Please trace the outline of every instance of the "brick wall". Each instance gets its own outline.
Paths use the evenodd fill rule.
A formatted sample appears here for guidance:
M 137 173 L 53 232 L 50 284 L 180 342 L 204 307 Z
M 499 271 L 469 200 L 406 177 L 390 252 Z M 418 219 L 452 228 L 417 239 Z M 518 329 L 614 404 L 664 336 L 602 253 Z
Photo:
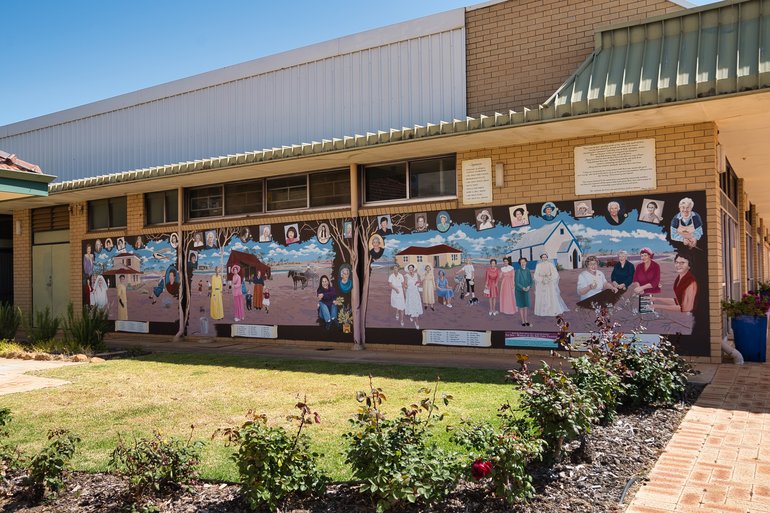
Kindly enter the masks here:
M 21 308 L 25 318 L 30 318 L 32 307 L 32 243 L 31 210 L 18 210 L 13 212 L 13 237 L 12 241 L 13 251 L 14 304 Z M 17 229 L 17 223 L 20 223 L 20 235 Z
M 578 67 L 594 49 L 594 35 L 596 28 L 628 21 L 638 20 L 682 10 L 681 6 L 666 0 L 513 0 L 466 11 L 467 111 L 469 116 L 533 107 L 549 98 Z
M 457 154 L 457 166 L 460 171 L 464 159 L 491 158 L 493 163 L 502 162 L 505 167 L 505 187 L 493 189 L 494 205 L 511 205 L 521 203 L 575 200 L 574 150 L 576 146 L 597 144 L 628 140 L 654 138 L 656 143 L 657 188 L 649 193 L 685 192 L 693 190 L 705 190 L 708 206 L 695 205 L 701 216 L 706 209 L 707 234 L 709 239 L 708 254 L 708 265 L 710 309 L 710 342 L 712 361 L 721 361 L 721 313 L 719 303 L 723 282 L 721 234 L 718 197 L 719 183 L 716 162 L 717 127 L 711 123 L 649 129 L 597 136 L 471 151 Z M 462 178 L 458 170 L 458 197 L 462 199 Z

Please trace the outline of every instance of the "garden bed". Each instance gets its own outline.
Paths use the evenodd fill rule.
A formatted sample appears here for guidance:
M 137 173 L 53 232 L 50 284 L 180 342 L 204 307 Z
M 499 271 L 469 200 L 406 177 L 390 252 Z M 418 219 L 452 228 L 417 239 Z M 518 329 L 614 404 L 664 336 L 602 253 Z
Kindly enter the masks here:
M 624 511 L 625 505 L 620 505 L 619 500 L 627 483 L 634 477 L 643 478 L 650 470 L 687 411 L 704 386 L 689 384 L 684 402 L 673 408 L 646 409 L 620 414 L 610 426 L 595 426 L 588 437 L 593 450 L 592 461 L 576 463 L 566 461 L 553 466 L 533 469 L 537 494 L 528 504 L 512 508 L 500 500 L 492 498 L 479 482 L 462 482 L 445 502 L 432 508 L 419 507 L 407 508 L 397 506 L 392 511 L 409 512 L 463 513 L 478 512 L 490 513 L 515 512 L 527 513 L 556 512 L 591 513 Z M 55 501 L 33 506 L 27 505 L 20 499 L 10 496 L 0 497 L 0 506 L 4 512 L 53 513 L 115 513 L 125 511 L 126 484 L 123 480 L 108 474 L 73 473 L 68 480 L 66 488 Z M 158 500 L 159 512 L 236 513 L 249 511 L 240 499 L 238 485 L 202 482 L 193 486 L 191 493 L 177 495 Z M 353 485 L 336 484 L 329 487 L 322 497 L 287 504 L 286 512 L 360 513 L 374 511 L 367 499 L 357 493 Z

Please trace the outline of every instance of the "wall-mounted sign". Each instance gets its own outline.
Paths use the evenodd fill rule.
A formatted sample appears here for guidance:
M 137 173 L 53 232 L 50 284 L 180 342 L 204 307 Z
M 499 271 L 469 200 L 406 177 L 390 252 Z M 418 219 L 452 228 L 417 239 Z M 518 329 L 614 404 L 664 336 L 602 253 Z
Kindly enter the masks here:
M 478 347 L 491 347 L 491 331 L 486 331 L 482 332 L 470 331 L 446 330 L 423 330 L 422 334 L 423 336 L 422 345 L 438 345 L 461 346 Z
M 491 158 L 485 158 L 481 159 L 467 160 L 462 162 L 462 173 L 463 203 L 467 205 L 487 203 L 491 203 L 493 199 L 492 194 L 492 163 Z
M 137 333 L 149 333 L 149 322 L 134 321 L 116 320 L 115 323 L 115 331 Z
M 640 139 L 635 140 L 595 145 L 581 146 L 575 148 L 575 186 L 577 195 L 592 195 L 615 192 L 644 190 L 656 188 L 655 139 Z
M 277 338 L 277 326 L 273 325 L 255 325 L 233 324 L 231 326 L 231 336 L 234 337 L 263 338 Z

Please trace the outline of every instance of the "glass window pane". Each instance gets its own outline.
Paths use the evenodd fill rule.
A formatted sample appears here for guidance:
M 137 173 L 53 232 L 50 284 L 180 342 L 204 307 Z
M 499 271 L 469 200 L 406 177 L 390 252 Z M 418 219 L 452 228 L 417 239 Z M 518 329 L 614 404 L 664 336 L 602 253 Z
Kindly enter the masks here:
M 310 207 L 316 207 L 350 204 L 350 172 L 347 168 L 343 170 L 311 174 L 310 177 Z
M 150 225 L 155 224 L 160 224 L 165 222 L 164 207 L 165 193 L 161 192 L 154 193 L 149 193 L 145 195 L 146 215 L 146 224 Z
M 92 230 L 104 229 L 109 227 L 109 215 L 108 200 L 104 200 L 88 201 L 88 207 L 89 229 Z
M 226 215 L 234 215 L 252 213 L 259 213 L 263 211 L 263 195 L 262 193 L 263 187 L 261 179 L 260 181 L 225 184 L 225 211 Z
M 409 162 L 410 190 L 410 198 L 419 198 L 445 196 L 454 196 L 456 193 L 456 162 L 455 157 L 442 157 L 444 158 L 429 159 Z
M 219 216 L 223 216 L 222 197 L 222 186 L 209 187 L 197 189 L 188 190 L 188 214 L 190 218 L 195 218 Z
M 178 222 L 178 194 L 177 190 L 171 190 L 165 192 L 165 222 Z
M 126 196 L 121 197 L 110 198 L 109 202 L 110 220 L 110 227 L 123 227 L 127 226 L 127 205 Z
M 298 176 L 271 180 L 267 181 L 267 210 L 279 210 L 303 208 L 307 208 L 307 175 Z
M 365 202 L 369 202 L 402 199 L 406 199 L 406 163 L 396 163 L 390 164 L 364 167 L 365 195 Z

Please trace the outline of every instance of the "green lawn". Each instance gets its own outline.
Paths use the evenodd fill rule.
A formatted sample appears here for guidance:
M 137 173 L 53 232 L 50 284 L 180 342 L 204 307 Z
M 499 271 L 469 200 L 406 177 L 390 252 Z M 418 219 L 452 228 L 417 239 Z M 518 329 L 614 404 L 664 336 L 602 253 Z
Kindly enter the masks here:
M 104 471 L 118 434 L 147 436 L 157 427 L 165 434 L 188 437 L 191 425 L 195 425 L 194 438 L 208 441 L 203 460 L 202 476 L 209 479 L 237 480 L 235 464 L 229 459 L 232 449 L 225 447 L 223 438 L 210 439 L 216 429 L 243 423 L 248 409 L 267 414 L 272 423 L 286 424 L 285 417 L 293 412 L 297 398 L 305 397 L 313 410 L 320 413 L 323 422 L 308 429 L 316 450 L 324 455 L 320 464 L 334 479 L 343 480 L 351 478 L 342 453 L 344 442 L 341 435 L 349 429 L 348 419 L 356 412 L 355 391 L 368 389 L 368 375 L 373 375 L 375 386 L 383 388 L 388 398 L 386 405 L 391 414 L 416 400 L 418 389 L 441 378 L 440 391 L 455 396 L 447 409 L 447 423 L 458 424 L 464 418 L 493 420 L 497 409 L 503 402 L 516 400 L 511 384 L 505 384 L 503 371 L 414 367 L 370 364 L 283 360 L 254 357 L 178 354 L 156 354 L 142 358 L 66 367 L 48 371 L 40 375 L 69 380 L 71 385 L 0 397 L 0 407 L 10 407 L 14 418 L 11 424 L 11 442 L 19 444 L 25 451 L 42 447 L 48 430 L 61 427 L 74 431 L 83 438 L 74 462 L 77 470 Z M 439 442 L 447 444 L 447 436 L 442 435 Z

